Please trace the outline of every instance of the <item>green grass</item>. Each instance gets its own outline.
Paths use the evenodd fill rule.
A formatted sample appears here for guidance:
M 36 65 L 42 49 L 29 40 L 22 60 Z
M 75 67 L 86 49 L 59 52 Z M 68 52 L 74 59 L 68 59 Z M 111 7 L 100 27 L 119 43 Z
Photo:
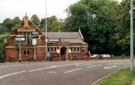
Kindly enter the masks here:
M 130 72 L 129 67 L 128 69 L 124 69 L 112 74 L 112 75 L 109 76 L 99 83 L 99 85 L 131 85 L 133 79 L 135 79 L 135 74 L 133 75 L 130 74 Z

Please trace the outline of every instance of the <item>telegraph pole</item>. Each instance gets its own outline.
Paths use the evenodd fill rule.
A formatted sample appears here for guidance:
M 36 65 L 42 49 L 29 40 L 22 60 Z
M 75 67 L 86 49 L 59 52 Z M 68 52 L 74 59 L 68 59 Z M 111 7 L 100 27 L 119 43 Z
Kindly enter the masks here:
M 21 64 L 21 37 L 19 43 L 20 44 L 19 48 L 20 46 L 19 51 L 20 51 L 19 54 L 19 61 Z
M 130 71 L 132 75 L 134 72 L 134 48 L 133 41 L 134 43 L 133 36 L 133 0 L 131 0 L 130 5 Z
M 45 49 L 46 47 L 45 51 L 47 56 L 47 0 L 46 1 L 46 13 L 45 26 L 45 39 L 46 37 L 45 42 Z M 47 57 L 46 55 L 45 57 Z

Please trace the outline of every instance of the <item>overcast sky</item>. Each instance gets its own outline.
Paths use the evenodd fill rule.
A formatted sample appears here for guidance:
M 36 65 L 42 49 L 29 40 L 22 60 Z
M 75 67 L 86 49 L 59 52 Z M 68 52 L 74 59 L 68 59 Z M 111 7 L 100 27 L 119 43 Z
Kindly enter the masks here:
M 30 18 L 32 14 L 35 14 L 39 16 L 39 18 L 41 18 L 45 17 L 45 3 L 46 1 L 44 0 L 0 0 L 0 22 L 2 22 L 5 18 L 9 17 L 10 18 L 15 18 L 13 17 L 18 16 L 22 19 L 25 14 L 26 12 L 27 14 Z M 65 9 L 68 8 L 69 5 L 74 3 L 80 0 L 47 0 L 47 12 L 48 12 L 47 15 L 50 16 L 54 15 L 58 17 L 59 19 L 62 18 L 66 18 L 67 16 L 65 12 Z M 122 0 L 118 0 L 120 1 Z

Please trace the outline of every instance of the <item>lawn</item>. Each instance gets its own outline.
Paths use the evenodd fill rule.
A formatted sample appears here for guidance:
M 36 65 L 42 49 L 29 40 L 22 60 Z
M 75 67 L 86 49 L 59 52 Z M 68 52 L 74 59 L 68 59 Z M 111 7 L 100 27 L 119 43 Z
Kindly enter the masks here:
M 112 74 L 112 75 L 109 76 L 102 81 L 101 81 L 99 85 L 131 85 L 133 79 L 135 79 L 135 74 L 133 75 L 130 74 L 130 69 L 128 68 L 129 69 L 124 69 Z

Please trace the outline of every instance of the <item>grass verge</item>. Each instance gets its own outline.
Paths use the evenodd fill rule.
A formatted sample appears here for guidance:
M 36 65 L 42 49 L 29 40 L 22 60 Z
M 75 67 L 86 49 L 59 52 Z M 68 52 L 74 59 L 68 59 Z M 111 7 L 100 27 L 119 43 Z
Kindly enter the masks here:
M 114 73 L 106 78 L 102 81 L 98 84 L 100 85 L 131 85 L 133 79 L 135 79 L 135 74 L 131 75 L 130 73 L 130 69 L 129 68 L 127 69 L 123 69 L 115 73 Z

